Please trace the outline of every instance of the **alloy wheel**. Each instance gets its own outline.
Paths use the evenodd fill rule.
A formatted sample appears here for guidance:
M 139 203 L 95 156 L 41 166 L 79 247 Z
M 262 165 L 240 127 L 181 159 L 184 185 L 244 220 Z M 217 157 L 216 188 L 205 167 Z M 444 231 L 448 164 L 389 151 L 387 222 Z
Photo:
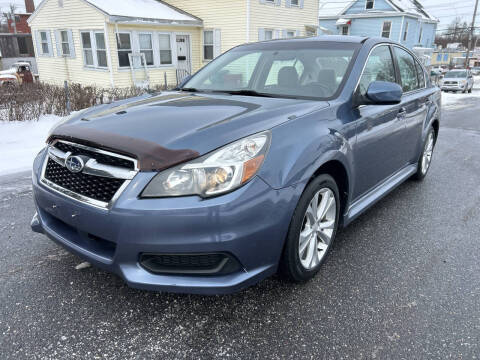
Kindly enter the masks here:
M 298 252 L 301 264 L 305 269 L 310 270 L 316 267 L 321 261 L 326 254 L 331 242 L 335 227 L 337 210 L 336 207 L 337 206 L 335 196 L 332 190 L 328 188 L 322 188 L 314 195 L 308 206 L 304 217 L 302 226 L 299 237 L 298 248 Z
M 429 168 L 431 161 L 433 152 L 434 142 L 434 137 L 433 132 L 430 132 L 427 139 L 422 157 L 422 161 L 421 166 L 422 174 L 425 175 Z

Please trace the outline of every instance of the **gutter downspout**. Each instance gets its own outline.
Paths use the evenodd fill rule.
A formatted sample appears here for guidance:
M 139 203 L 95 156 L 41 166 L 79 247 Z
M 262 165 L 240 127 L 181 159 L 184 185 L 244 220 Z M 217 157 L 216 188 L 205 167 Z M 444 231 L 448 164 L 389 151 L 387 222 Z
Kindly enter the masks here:
M 108 65 L 110 78 L 110 81 L 112 89 L 115 88 L 113 72 L 113 66 L 110 49 L 109 37 L 108 30 L 107 21 L 105 21 L 104 25 L 104 29 L 106 48 Z
M 246 0 L 246 42 L 249 43 L 250 41 L 250 10 L 251 0 Z
M 402 19 L 401 27 L 399 37 L 398 42 L 401 43 L 403 32 L 404 26 L 405 16 L 403 16 Z

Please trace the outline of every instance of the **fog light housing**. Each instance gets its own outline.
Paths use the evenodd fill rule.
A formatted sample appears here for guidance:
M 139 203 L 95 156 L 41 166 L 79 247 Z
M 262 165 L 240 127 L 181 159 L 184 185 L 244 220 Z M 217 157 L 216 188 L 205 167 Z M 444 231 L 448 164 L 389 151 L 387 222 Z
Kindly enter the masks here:
M 200 253 L 178 254 L 142 253 L 139 259 L 140 265 L 148 271 L 155 274 L 199 275 L 203 276 L 214 275 L 224 275 L 240 271 L 242 267 L 237 259 L 229 253 Z

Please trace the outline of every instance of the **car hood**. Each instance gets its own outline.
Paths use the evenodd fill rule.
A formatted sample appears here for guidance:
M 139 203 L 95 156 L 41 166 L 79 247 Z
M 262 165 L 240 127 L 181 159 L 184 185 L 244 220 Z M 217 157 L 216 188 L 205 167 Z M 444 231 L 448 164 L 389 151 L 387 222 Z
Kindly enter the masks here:
M 90 144 L 102 148 L 112 150 L 133 156 L 139 159 L 140 170 L 149 171 L 163 169 L 173 165 L 202 155 L 231 142 L 254 133 L 269 129 L 289 120 L 328 106 L 328 102 L 279 98 L 271 98 L 218 94 L 174 92 L 165 92 L 159 95 L 140 97 L 90 109 L 62 123 L 52 130 L 50 139 L 59 138 Z
M 15 75 L 17 71 L 15 68 L 11 68 L 9 69 L 0 71 L 0 75 Z
M 445 77 L 444 76 L 443 81 L 462 81 L 462 80 L 466 81 L 468 79 L 466 78 L 450 77 Z

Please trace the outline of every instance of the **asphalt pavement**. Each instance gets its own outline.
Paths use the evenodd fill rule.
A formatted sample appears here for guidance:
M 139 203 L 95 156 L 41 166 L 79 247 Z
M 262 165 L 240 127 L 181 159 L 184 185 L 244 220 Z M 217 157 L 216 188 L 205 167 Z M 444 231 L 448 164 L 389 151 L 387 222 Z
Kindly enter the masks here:
M 423 183 L 407 181 L 339 234 L 330 256 L 315 279 L 303 285 L 293 285 L 274 277 L 234 295 L 211 297 L 146 292 L 128 288 L 119 277 L 91 267 L 79 271 L 74 267 L 83 261 L 42 236 L 31 232 L 28 226 L 34 211 L 28 173 L 0 177 L 0 359 L 278 359 L 475 359 L 480 357 L 480 104 L 479 98 L 445 112 L 430 172 Z

